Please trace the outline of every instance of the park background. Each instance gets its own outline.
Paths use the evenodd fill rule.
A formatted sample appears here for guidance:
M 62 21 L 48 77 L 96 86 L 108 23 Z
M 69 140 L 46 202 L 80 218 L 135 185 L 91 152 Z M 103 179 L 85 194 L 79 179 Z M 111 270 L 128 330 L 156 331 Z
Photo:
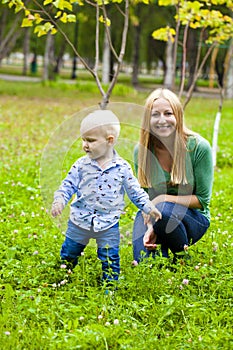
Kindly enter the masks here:
M 221 116 L 218 127 L 217 153 L 211 209 L 212 219 L 210 229 L 198 244 L 189 248 L 187 257 L 174 266 L 170 260 L 164 262 L 162 258 L 150 259 L 136 267 L 132 266 L 132 247 L 131 242 L 132 226 L 136 208 L 128 202 L 121 220 L 121 276 L 118 290 L 112 295 L 105 295 L 104 290 L 98 282 L 101 272 L 101 265 L 97 258 L 94 244 L 87 248 L 78 265 L 72 273 L 67 272 L 59 262 L 59 249 L 64 238 L 58 223 L 50 218 L 48 203 L 53 199 L 44 197 L 50 189 L 41 167 L 44 163 L 48 146 L 61 128 L 80 118 L 90 108 L 97 108 L 103 99 L 96 82 L 83 66 L 78 64 L 74 73 L 73 60 L 63 65 L 59 73 L 52 69 L 52 75 L 46 77 L 44 60 L 47 37 L 37 38 L 31 33 L 30 50 L 25 55 L 23 43 L 26 36 L 18 18 L 18 26 L 7 20 L 4 34 L 1 38 L 1 44 L 13 26 L 19 36 L 6 57 L 1 59 L 0 74 L 0 130 L 1 134 L 0 149 L 1 174 L 0 189 L 1 278 L 0 349 L 7 349 L 152 349 L 231 349 L 233 344 L 232 323 L 232 246 L 232 197 L 233 157 L 232 140 L 233 132 L 232 119 L 233 101 L 219 81 L 216 65 L 214 75 L 210 76 L 211 57 L 196 82 L 192 97 L 185 109 L 185 119 L 187 126 L 200 133 L 212 144 L 217 112 Z M 110 99 L 109 108 L 121 104 L 127 111 L 130 105 L 142 107 L 150 91 L 159 86 L 165 86 L 165 74 L 160 60 L 151 61 L 151 69 L 146 63 L 146 38 L 151 37 L 142 31 L 138 78 L 136 83 L 132 81 L 133 66 L 129 59 L 122 65 Z M 131 162 L 133 146 L 137 141 L 140 115 L 131 120 L 126 112 L 122 117 L 122 139 L 117 150 Z M 75 143 L 68 151 L 62 163 L 62 168 L 55 169 L 48 164 L 44 167 L 49 175 L 54 176 L 58 169 L 60 179 L 78 154 Z M 152 13 L 147 23 L 154 23 L 164 16 L 152 12 L 153 4 L 145 10 L 141 3 L 136 16 L 142 15 L 144 11 Z M 219 46 L 216 57 L 224 52 L 223 63 L 231 47 L 231 40 Z M 180 72 L 176 71 L 174 90 L 179 94 L 182 77 Z M 184 89 L 181 96 L 183 102 L 186 98 L 190 73 L 186 72 Z M 39 59 L 36 66 L 31 66 L 35 42 Z M 15 21 L 15 15 L 4 6 L 0 5 L 1 15 L 6 12 Z M 85 35 L 82 45 L 93 47 L 94 39 L 87 40 Z M 133 57 L 129 45 L 127 57 Z M 60 151 L 58 146 L 54 151 L 58 158 Z M 58 41 L 55 52 L 63 45 Z M 102 84 L 107 89 L 111 82 Z M 149 40 L 149 45 L 151 50 L 153 39 Z M 71 52 L 67 49 L 67 57 L 71 57 Z M 94 57 L 82 49 L 85 55 Z M 227 71 L 229 81 L 230 67 Z

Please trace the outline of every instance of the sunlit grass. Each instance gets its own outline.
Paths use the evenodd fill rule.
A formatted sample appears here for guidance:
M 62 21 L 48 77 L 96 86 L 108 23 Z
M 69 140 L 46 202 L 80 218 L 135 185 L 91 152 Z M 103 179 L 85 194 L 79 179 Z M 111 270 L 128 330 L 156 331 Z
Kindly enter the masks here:
M 98 104 L 100 97 L 98 93 L 59 86 L 0 82 L 0 156 L 1 173 L 0 192 L 1 272 L 0 289 L 1 303 L 0 326 L 0 348 L 6 350 L 101 349 L 167 350 L 180 349 L 231 349 L 233 345 L 232 322 L 232 261 L 233 231 L 232 214 L 232 158 L 233 150 L 231 146 L 233 134 L 232 113 L 232 101 L 225 101 L 220 126 L 218 158 L 218 168 L 215 172 L 213 195 L 211 206 L 212 221 L 210 229 L 198 244 L 190 248 L 191 261 L 178 263 L 175 271 L 170 260 L 161 268 L 162 258 L 148 261 L 135 268 L 131 267 L 132 255 L 131 236 L 133 220 L 136 210 L 130 203 L 121 221 L 122 242 L 121 247 L 121 275 L 118 290 L 112 295 L 104 296 L 104 289 L 98 282 L 101 272 L 101 266 L 97 258 L 94 244 L 89 245 L 72 274 L 60 267 L 59 252 L 63 236 L 48 212 L 47 202 L 41 194 L 40 165 L 44 149 L 58 128 L 77 112 Z M 215 117 L 218 107 L 218 101 L 198 98 L 191 101 L 185 113 L 186 124 L 204 136 L 211 142 Z M 130 127 L 132 121 L 123 116 L 122 141 L 118 145 L 118 152 L 130 159 L 133 143 L 137 141 L 137 129 Z M 128 93 L 113 96 L 112 102 L 131 102 L 144 103 L 146 93 L 137 93 L 136 100 L 134 91 L 124 90 Z M 78 153 L 78 142 L 70 147 L 63 164 L 65 171 Z M 137 117 L 133 122 L 139 125 L 141 120 Z M 51 168 L 49 178 L 57 169 Z

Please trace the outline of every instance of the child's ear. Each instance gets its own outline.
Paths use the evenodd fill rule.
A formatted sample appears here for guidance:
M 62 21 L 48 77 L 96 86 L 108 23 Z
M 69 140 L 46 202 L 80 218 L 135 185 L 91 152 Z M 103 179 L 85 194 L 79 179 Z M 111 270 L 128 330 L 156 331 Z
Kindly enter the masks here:
M 115 137 L 113 135 L 109 135 L 107 138 L 109 144 L 114 144 L 115 140 Z

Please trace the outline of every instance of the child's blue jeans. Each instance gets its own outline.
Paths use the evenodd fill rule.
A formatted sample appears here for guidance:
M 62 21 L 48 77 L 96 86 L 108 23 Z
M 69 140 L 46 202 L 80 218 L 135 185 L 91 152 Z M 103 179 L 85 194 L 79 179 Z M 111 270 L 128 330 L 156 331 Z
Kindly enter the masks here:
M 78 262 L 78 258 L 81 254 L 85 248 L 91 238 L 95 239 L 98 247 L 97 252 L 98 257 L 101 261 L 103 274 L 103 280 L 112 281 L 118 279 L 120 272 L 120 265 L 119 248 L 120 240 L 119 225 L 117 224 L 106 230 L 99 232 L 95 232 L 91 229 L 92 230 L 86 230 L 79 227 L 74 224 L 69 220 L 67 229 L 66 233 L 66 237 L 61 249 L 60 255 L 62 260 L 65 260 L 72 263 L 74 267 Z
M 157 221 L 154 225 L 154 230 L 157 235 L 156 243 L 161 245 L 161 252 L 163 257 L 168 257 L 168 251 L 169 249 L 175 254 L 184 250 L 184 246 L 194 244 L 204 235 L 210 224 L 206 217 L 196 209 L 190 209 L 184 206 L 169 202 L 163 202 L 155 206 L 162 214 L 162 219 Z M 142 213 L 139 211 L 136 216 L 133 231 L 133 254 L 134 258 L 138 263 L 144 256 L 147 257 L 152 253 L 144 247 L 143 238 L 147 228 L 144 224 Z

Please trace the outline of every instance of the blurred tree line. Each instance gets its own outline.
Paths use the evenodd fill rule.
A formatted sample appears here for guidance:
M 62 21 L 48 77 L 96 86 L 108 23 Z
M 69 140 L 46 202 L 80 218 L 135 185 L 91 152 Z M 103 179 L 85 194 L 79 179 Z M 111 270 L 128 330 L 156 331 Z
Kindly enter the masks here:
M 25 14 L 21 11 L 15 13 L 6 6 L 0 5 L 0 62 L 14 52 L 22 52 L 24 58 L 22 70 L 23 75 L 36 72 L 38 55 L 43 57 L 43 78 L 52 80 L 60 73 L 63 62 L 64 55 L 68 53 L 72 58 L 72 64 L 70 75 L 71 79 L 76 79 L 78 58 L 65 38 L 59 31 L 56 35 L 48 35 L 38 38 L 33 27 L 20 27 Z M 176 10 L 174 6 L 160 6 L 157 0 L 145 4 L 137 1 L 130 3 L 129 16 L 129 23 L 126 48 L 124 56 L 124 62 L 130 70 L 132 85 L 137 86 L 139 82 L 138 77 L 143 68 L 150 74 L 154 74 L 154 68 L 160 66 L 163 73 L 163 81 L 165 82 L 168 65 L 168 42 L 157 40 L 151 35 L 155 30 L 165 26 L 176 27 L 176 22 L 174 18 Z M 72 6 L 77 19 L 71 23 L 60 24 L 60 26 L 72 44 L 85 59 L 91 67 L 95 65 L 96 33 L 96 15 L 93 3 L 86 1 L 81 5 L 77 2 Z M 216 74 L 219 86 L 223 85 L 224 68 L 231 46 L 229 39 L 224 44 L 218 45 L 203 67 L 202 77 L 209 78 Z M 188 89 L 192 82 L 197 52 L 199 30 L 190 28 L 187 39 L 186 52 L 187 79 L 185 88 Z M 109 2 L 106 6 L 108 10 L 108 17 L 111 21 L 111 39 L 115 49 L 120 50 L 122 37 L 121 30 L 123 23 L 123 16 L 116 9 L 115 4 Z M 108 64 L 106 83 L 110 82 L 114 71 L 115 57 L 110 50 L 107 64 L 104 58 L 107 49 L 105 45 L 105 34 L 104 26 L 99 26 L 100 44 L 100 62 L 103 68 Z M 177 51 L 176 72 L 177 76 L 181 76 L 182 60 L 183 49 L 181 44 Z M 224 14 L 232 16 L 231 7 L 227 7 L 223 4 L 214 6 Z M 205 55 L 208 45 L 202 44 L 201 55 Z M 25 0 L 25 4 L 33 8 L 34 1 Z M 178 39 L 182 40 L 184 28 L 181 28 Z M 121 2 L 117 6 L 122 7 Z

